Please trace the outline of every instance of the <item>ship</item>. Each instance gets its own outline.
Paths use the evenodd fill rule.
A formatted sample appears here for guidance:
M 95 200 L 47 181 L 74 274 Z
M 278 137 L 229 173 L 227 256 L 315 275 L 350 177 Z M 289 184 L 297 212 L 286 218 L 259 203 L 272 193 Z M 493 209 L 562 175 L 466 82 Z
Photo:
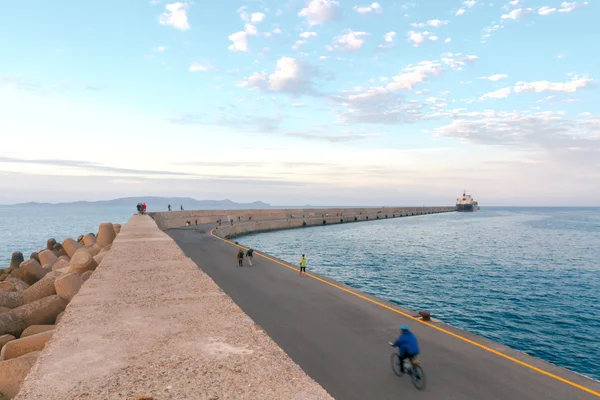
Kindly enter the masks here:
M 480 209 L 477 201 L 473 200 L 472 195 L 467 195 L 465 189 L 462 196 L 457 199 L 456 203 L 456 207 L 457 211 L 462 212 L 471 212 L 476 211 Z

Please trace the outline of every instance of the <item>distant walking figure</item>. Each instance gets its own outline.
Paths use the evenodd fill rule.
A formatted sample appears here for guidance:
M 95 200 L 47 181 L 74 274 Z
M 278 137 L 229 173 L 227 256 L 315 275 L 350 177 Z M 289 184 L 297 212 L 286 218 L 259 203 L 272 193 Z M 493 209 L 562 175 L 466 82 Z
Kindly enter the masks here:
M 249 264 L 249 266 L 252 267 L 253 251 L 255 251 L 251 248 L 247 251 L 246 256 L 247 257 Z
M 143 203 L 141 207 L 142 213 L 143 214 L 147 213 L 146 212 L 146 210 L 147 208 L 145 203 Z
M 243 266 L 243 260 L 244 254 L 243 249 L 240 248 L 237 254 L 238 266 L 241 267 Z
M 301 276 L 303 272 L 306 274 L 306 270 L 307 260 L 304 254 L 303 254 L 300 260 L 300 264 L 299 262 L 300 267 L 299 276 Z
M 183 205 L 182 203 L 180 206 L 180 210 L 184 211 L 182 210 L 184 210 Z
M 171 211 L 172 208 L 170 204 L 168 206 L 168 211 Z
M 141 214 L 141 203 L 138 203 L 137 206 L 137 210 L 138 214 Z

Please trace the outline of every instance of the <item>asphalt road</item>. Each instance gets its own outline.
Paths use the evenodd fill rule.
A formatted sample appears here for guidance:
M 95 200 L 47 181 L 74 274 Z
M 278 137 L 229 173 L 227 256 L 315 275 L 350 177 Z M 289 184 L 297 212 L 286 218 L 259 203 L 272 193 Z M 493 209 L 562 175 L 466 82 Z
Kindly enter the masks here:
M 194 226 L 166 231 L 190 258 L 204 271 L 308 374 L 319 383 L 335 398 L 344 400 L 387 399 L 472 399 L 555 400 L 596 399 L 600 397 L 469 343 L 310 277 L 299 277 L 296 272 L 255 253 L 253 267 L 237 267 L 236 246 L 210 236 L 208 226 Z M 396 378 L 390 367 L 389 357 L 393 350 L 387 343 L 395 339 L 402 324 L 409 325 L 419 340 L 422 353 L 419 358 L 427 375 L 427 388 L 420 393 L 413 387 L 408 377 Z M 493 342 L 444 325 L 445 329 L 508 355 L 600 394 L 600 384 L 596 382 L 515 351 Z M 394 305 L 378 300 L 389 306 Z M 307 269 L 310 274 L 310 261 Z

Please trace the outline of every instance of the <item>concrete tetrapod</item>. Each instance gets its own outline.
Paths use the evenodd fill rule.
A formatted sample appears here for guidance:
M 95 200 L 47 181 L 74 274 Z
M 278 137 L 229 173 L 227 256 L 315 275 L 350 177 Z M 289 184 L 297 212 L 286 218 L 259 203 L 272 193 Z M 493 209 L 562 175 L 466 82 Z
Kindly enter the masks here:
M 78 249 L 84 247 L 71 238 L 68 238 L 63 241 L 62 246 L 67 255 L 72 258 L 75 253 Z
M 92 275 L 93 271 L 87 271 L 81 275 L 81 278 L 83 282 L 87 281 Z
M 56 325 L 51 325 L 47 324 L 49 325 L 32 325 L 26 328 L 22 333 L 20 337 L 21 338 L 22 338 L 33 335 L 52 330 L 56 329 Z
M 17 340 L 16 339 L 13 335 L 6 334 L 0 336 L 0 349 L 2 349 L 6 343 L 7 343 L 13 340 Z
M 22 252 L 17 251 L 12 253 L 11 260 L 9 268 L 11 270 L 18 268 L 23 261 L 25 261 Z
M 47 272 L 39 263 L 39 262 L 34 259 L 29 259 L 20 264 L 20 268 L 24 274 L 24 280 L 27 284 L 31 285 L 33 284 L 45 276 Z
M 26 377 L 39 356 L 40 352 L 38 351 L 29 353 L 21 357 L 4 361 L 0 361 L 0 391 L 6 400 L 14 398 L 18 393 Z
M 8 312 L 12 310 L 12 309 L 4 307 L 0 307 L 0 315 Z
M 56 239 L 52 238 L 50 238 L 47 240 L 47 244 L 46 248 L 49 250 L 53 250 L 55 245 L 57 244 L 57 243 Z
M 54 294 L 56 294 L 55 286 L 54 282 L 61 274 L 55 271 L 49 273 L 37 282 L 28 288 L 25 292 L 24 303 L 27 304 Z
M 110 244 L 115 240 L 116 234 L 112 223 L 100 223 L 98 233 L 96 240 L 96 242 L 99 246 L 104 247 Z
M 24 280 L 25 278 L 25 274 L 23 270 L 19 267 L 20 268 L 13 269 L 10 273 L 10 275 L 14 278 L 25 281 Z
M 45 265 L 48 264 L 53 265 L 58 259 L 54 253 L 50 250 L 42 250 L 38 255 L 40 262 L 41 265 Z
M 84 282 L 82 278 L 78 273 L 74 272 L 70 272 L 60 277 L 54 281 L 54 283 L 57 295 L 62 299 L 68 302 L 70 302 L 75 295 L 77 294 Z
M 57 262 L 52 266 L 52 270 L 55 271 L 68 267 L 69 261 L 62 257 L 57 260 Z
M 93 256 L 97 255 L 101 250 L 102 249 L 99 245 L 95 244 L 88 244 L 90 245 L 85 245 L 84 248 L 85 249 Z
M 0 307 L 4 307 L 6 308 L 13 309 L 21 306 L 24 304 L 24 300 L 25 292 L 21 291 L 12 291 L 10 292 L 0 292 Z
M 56 316 L 55 325 L 58 325 L 60 321 L 63 317 L 65 313 L 64 311 L 60 313 L 59 313 L 57 317 Z
M 92 245 L 96 243 L 96 237 L 92 234 L 91 233 L 86 235 L 82 238 L 84 245 Z
M 0 292 L 6 292 L 17 291 L 16 287 L 15 287 L 14 283 L 13 283 L 9 281 L 4 281 L 0 282 Z
M 0 335 L 9 334 L 16 336 L 20 336 L 23 331 L 28 327 L 32 325 L 44 325 L 54 323 L 58 315 L 65 309 L 67 302 L 57 295 L 53 295 L 16 308 L 7 313 L 0 315 Z
M 13 277 L 6 280 L 5 281 L 5 282 L 9 282 L 13 284 L 18 291 L 22 291 L 27 289 L 30 286 L 22 280 L 14 277 Z
M 42 351 L 46 344 L 51 338 L 54 332 L 54 330 L 47 331 L 25 337 L 8 342 L 2 349 L 2 355 L 4 360 L 8 360 L 13 359 L 34 351 Z
M 97 265 L 100 265 L 104 257 L 106 256 L 107 252 L 103 252 L 94 256 L 93 258 Z
M 96 270 L 97 264 L 90 253 L 85 249 L 78 249 L 72 257 L 69 266 L 69 271 L 78 273 L 80 275 L 87 271 L 91 271 Z

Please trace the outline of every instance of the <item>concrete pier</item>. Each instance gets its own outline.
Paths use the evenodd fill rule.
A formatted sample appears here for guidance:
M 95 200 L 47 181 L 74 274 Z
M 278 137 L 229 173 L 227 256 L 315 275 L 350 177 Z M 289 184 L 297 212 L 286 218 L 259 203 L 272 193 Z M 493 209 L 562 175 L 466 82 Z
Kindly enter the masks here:
M 207 210 L 185 211 L 155 212 L 149 214 L 156 222 L 159 228 L 163 230 L 185 226 L 188 221 L 193 225 L 214 224 L 218 220 L 223 220 L 220 229 L 226 229 L 232 220 L 234 228 L 227 228 L 228 235 L 239 234 L 251 232 L 296 228 L 305 225 L 309 226 L 366 221 L 451 212 L 456 211 L 456 207 L 440 206 L 442 207 L 392 207 L 370 208 L 332 208 L 298 209 L 263 209 L 241 210 Z M 258 225 L 249 225 L 248 222 L 253 222 Z
M 277 210 L 217 211 L 176 211 L 133 217 L 123 227 L 102 262 L 71 301 L 53 335 L 26 380 L 17 399 L 191 399 L 382 399 L 413 398 L 432 399 L 526 399 L 572 400 L 600 398 L 600 383 L 435 320 L 428 323 L 413 317 L 418 314 L 310 272 L 307 277 L 299 277 L 295 266 L 256 251 L 252 268 L 238 268 L 235 256 L 239 246 L 226 238 L 257 231 L 297 228 L 313 225 L 366 221 L 409 215 L 453 211 L 453 207 L 403 209 Z M 427 375 L 427 389 L 418 393 L 407 377 L 397 378 L 390 368 L 388 342 L 394 339 L 401 324 L 409 325 L 421 342 L 423 367 Z M 223 219 L 223 225 L 215 229 L 216 219 Z M 235 225 L 225 225 L 232 218 Z
M 50 341 L 40 356 L 16 398 L 20 400 L 111 399 L 119 400 L 148 399 L 206 400 L 215 399 L 331 399 L 326 391 L 309 377 L 191 260 L 187 258 L 171 238 L 160 230 L 149 216 L 134 216 L 123 227 L 102 263 L 70 302 Z

